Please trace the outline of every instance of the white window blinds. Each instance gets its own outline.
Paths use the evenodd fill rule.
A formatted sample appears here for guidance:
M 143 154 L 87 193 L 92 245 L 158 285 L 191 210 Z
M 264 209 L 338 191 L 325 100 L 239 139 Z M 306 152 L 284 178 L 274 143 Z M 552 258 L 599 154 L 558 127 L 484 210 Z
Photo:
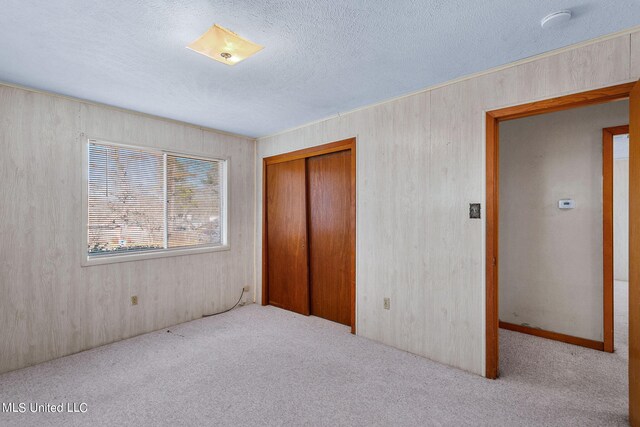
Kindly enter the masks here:
M 168 248 L 194 245 L 221 244 L 220 174 L 221 170 L 219 163 L 197 159 L 167 155 L 167 208 Z
M 220 246 L 224 243 L 223 202 L 224 160 L 202 159 L 150 150 L 120 146 L 90 140 L 88 154 L 88 253 L 90 257 L 150 251 L 163 251 L 174 248 L 184 248 L 200 246 Z

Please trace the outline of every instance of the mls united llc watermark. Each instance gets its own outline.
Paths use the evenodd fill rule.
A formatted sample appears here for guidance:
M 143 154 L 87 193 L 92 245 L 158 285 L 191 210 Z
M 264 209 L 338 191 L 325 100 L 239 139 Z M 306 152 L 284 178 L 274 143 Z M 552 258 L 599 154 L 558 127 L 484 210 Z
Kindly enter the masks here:
M 87 404 L 83 402 L 79 403 L 75 402 L 51 403 L 38 403 L 34 402 L 30 403 L 20 402 L 19 403 L 13 402 L 7 402 L 9 403 L 2 402 L 2 413 L 60 413 L 86 413 L 88 409 Z

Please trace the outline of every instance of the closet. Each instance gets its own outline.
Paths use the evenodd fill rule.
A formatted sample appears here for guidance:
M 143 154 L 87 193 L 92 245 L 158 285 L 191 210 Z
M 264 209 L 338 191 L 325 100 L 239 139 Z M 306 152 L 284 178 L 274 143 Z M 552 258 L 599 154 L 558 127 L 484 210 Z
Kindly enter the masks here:
M 263 305 L 271 305 L 305 315 L 313 315 L 354 327 L 355 321 L 355 138 L 276 156 L 264 159 L 263 254 Z

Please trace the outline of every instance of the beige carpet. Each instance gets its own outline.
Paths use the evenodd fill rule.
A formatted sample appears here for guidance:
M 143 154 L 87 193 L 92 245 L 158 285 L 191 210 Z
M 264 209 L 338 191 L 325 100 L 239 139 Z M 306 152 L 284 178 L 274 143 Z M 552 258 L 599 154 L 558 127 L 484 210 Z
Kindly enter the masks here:
M 87 402 L 87 413 L 12 414 L 0 413 L 0 425 L 293 425 L 408 425 L 491 425 L 507 426 L 530 425 L 565 425 L 586 426 L 625 425 L 627 421 L 627 366 L 624 334 L 618 334 L 618 353 L 608 354 L 508 331 L 500 331 L 502 378 L 493 382 L 350 334 L 348 328 L 318 318 L 301 316 L 274 308 L 250 305 L 219 316 L 190 322 L 171 329 L 152 333 L 0 376 L 0 402 L 37 403 Z M 619 325 L 627 322 L 622 309 L 616 316 Z M 618 284 L 617 298 L 624 294 Z

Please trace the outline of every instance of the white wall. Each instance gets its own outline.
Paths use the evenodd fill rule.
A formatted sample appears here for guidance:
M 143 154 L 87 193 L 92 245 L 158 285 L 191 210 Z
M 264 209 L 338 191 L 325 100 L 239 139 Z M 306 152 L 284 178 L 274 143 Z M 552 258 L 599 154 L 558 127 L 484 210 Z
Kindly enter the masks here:
M 0 242 L 0 372 L 12 370 L 200 317 L 204 314 L 230 307 L 236 302 L 243 287 L 253 282 L 254 170 L 255 142 L 250 139 L 218 133 L 191 126 L 60 97 L 0 85 Z M 82 247 L 81 184 L 82 163 L 81 133 L 90 137 L 160 148 L 230 157 L 230 251 L 85 267 L 80 266 Z M 130 306 L 131 295 L 139 295 L 138 306 Z
M 261 171 L 263 157 L 357 136 L 357 327 L 359 335 L 451 365 L 483 375 L 485 363 L 485 222 L 468 218 L 469 202 L 485 202 L 485 158 L 484 111 L 630 81 L 640 75 L 640 34 L 618 36 L 514 65 L 506 68 L 345 114 L 273 136 L 259 139 L 256 167 Z M 261 278 L 261 213 L 258 209 L 256 256 L 257 278 Z M 262 175 L 257 173 L 257 206 L 262 204 Z M 391 310 L 383 310 L 383 297 L 391 297 Z M 260 281 L 256 280 L 256 299 L 261 300 Z
M 500 128 L 499 299 L 499 314 L 502 321 L 603 342 L 603 244 L 602 129 L 628 123 L 628 100 L 502 122 Z M 577 205 L 574 209 L 562 210 L 558 208 L 558 200 L 567 198 L 573 199 Z
M 629 281 L 629 158 L 624 159 L 615 159 L 614 162 L 614 267 L 614 276 L 615 280 L 624 281 Z

